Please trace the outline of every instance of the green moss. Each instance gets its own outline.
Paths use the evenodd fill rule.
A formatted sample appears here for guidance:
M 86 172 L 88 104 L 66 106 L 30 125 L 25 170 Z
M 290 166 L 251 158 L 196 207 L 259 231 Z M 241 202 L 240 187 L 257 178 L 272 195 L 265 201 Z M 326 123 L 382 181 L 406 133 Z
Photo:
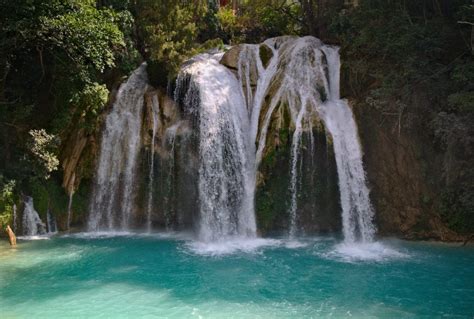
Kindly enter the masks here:
M 474 191 L 462 188 L 457 186 L 445 190 L 442 194 L 442 201 L 441 210 L 443 219 L 451 229 L 459 233 L 468 234 L 474 232 Z
M 271 195 L 268 192 L 262 191 L 257 195 L 259 199 L 257 203 L 257 222 L 260 230 L 266 231 L 271 228 L 275 216 L 274 211 L 275 211 L 274 207 L 274 203 Z
M 72 210 L 76 216 L 80 215 L 84 215 L 87 214 L 88 208 L 88 204 L 91 191 L 91 181 L 89 180 L 82 180 L 81 184 L 80 184 L 79 188 L 74 195 L 72 206 Z
M 265 68 L 267 67 L 270 60 L 273 56 L 273 52 L 272 51 L 267 45 L 263 44 L 259 46 L 259 55 L 263 65 Z
M 67 213 L 68 198 L 64 190 L 61 186 L 59 180 L 53 178 L 47 181 L 33 181 L 31 184 L 31 195 L 34 201 L 34 206 L 40 215 L 40 216 L 45 217 L 49 207 L 52 214 L 57 216 L 58 215 Z
M 46 186 L 46 184 L 39 181 L 35 181 L 31 183 L 31 195 L 33 198 L 33 203 L 36 210 L 39 214 L 41 216 L 46 216 L 46 214 L 48 207 L 49 197 L 48 192 Z

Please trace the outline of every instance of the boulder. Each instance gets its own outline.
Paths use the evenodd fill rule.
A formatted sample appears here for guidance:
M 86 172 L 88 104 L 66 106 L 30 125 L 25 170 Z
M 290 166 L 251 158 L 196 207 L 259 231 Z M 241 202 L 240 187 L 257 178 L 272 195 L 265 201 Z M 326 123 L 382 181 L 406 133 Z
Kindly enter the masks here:
M 236 70 L 238 69 L 238 66 L 239 58 L 241 50 L 241 46 L 234 46 L 229 50 L 225 53 L 220 62 L 223 65 L 231 69 Z

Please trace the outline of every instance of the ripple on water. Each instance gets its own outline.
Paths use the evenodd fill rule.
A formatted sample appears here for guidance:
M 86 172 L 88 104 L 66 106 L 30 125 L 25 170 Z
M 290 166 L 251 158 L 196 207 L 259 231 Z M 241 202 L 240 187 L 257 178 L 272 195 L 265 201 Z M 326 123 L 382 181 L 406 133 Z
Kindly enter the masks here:
M 73 318 L 125 318 L 129 317 L 172 318 L 325 318 L 329 317 L 376 318 L 471 318 L 474 301 L 474 278 L 471 269 L 474 258 L 472 247 L 462 248 L 420 243 L 390 241 L 361 245 L 347 245 L 332 237 L 285 239 L 252 239 L 232 238 L 219 244 L 208 244 L 187 240 L 174 240 L 172 235 L 147 235 L 131 234 L 112 238 L 85 239 L 90 235 L 55 237 L 48 241 L 27 241 L 20 243 L 18 249 L 0 248 L 0 318 L 58 318 L 66 316 Z M 202 258 L 202 255 L 220 257 Z

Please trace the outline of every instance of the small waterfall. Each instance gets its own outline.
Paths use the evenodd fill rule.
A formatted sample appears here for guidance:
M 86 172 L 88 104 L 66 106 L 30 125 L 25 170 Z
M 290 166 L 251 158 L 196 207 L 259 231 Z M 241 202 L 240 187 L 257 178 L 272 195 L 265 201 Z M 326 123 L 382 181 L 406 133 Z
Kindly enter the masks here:
M 239 67 L 239 78 L 247 94 L 247 100 L 251 106 L 253 123 L 252 138 L 258 145 L 256 157 L 257 166 L 262 159 L 267 139 L 267 134 L 272 116 L 276 108 L 282 104 L 288 105 L 295 128 L 292 140 L 290 170 L 290 206 L 289 210 L 290 222 L 289 236 L 294 237 L 297 231 L 298 164 L 302 135 L 305 130 L 311 129 L 311 124 L 308 128 L 303 125 L 308 122 L 312 110 L 320 105 L 322 99 L 318 90 L 318 85 L 324 89 L 327 85 L 322 64 L 322 54 L 320 50 L 321 42 L 315 38 L 309 37 L 304 38 L 282 37 L 268 40 L 263 44 L 271 51 L 272 55 L 265 69 L 260 54 L 261 46 L 245 46 L 240 56 Z M 274 92 L 261 122 L 261 116 L 262 104 L 272 85 Z M 251 80 L 250 72 L 255 72 L 258 77 L 255 90 L 255 96 L 251 95 L 252 90 L 249 84 Z
M 41 220 L 38 213 L 34 208 L 33 199 L 32 197 L 26 197 L 24 204 L 23 219 L 22 221 L 23 235 L 28 236 L 34 236 L 46 234 L 46 226 Z
M 188 90 L 185 99 L 187 108 L 199 116 L 199 184 L 200 220 L 199 236 L 201 240 L 206 242 L 223 240 L 232 236 L 256 237 L 256 225 L 254 213 L 255 151 L 249 135 L 250 126 L 248 112 L 240 84 L 232 73 L 218 62 L 223 53 L 215 55 L 205 54 L 197 57 L 181 71 L 178 80 L 177 87 L 183 87 L 183 82 L 189 80 Z
M 67 224 L 67 230 L 70 230 L 70 227 L 72 219 L 72 209 L 73 197 L 74 193 L 72 191 L 69 195 L 68 203 L 68 207 Z
M 51 213 L 50 209 L 48 207 L 47 214 L 47 228 L 48 234 L 53 234 L 57 233 L 57 227 L 56 220 L 52 214 Z
M 121 85 L 111 111 L 107 116 L 101 142 L 100 152 L 95 179 L 95 186 L 90 208 L 88 227 L 90 231 L 119 229 L 124 230 L 128 229 L 132 215 L 133 203 L 135 192 L 135 180 L 138 156 L 140 148 L 143 105 L 144 105 L 144 94 L 148 87 L 146 69 L 146 64 L 142 64 L 138 69 L 134 71 L 127 81 Z
M 16 234 L 17 230 L 17 226 L 18 228 L 17 222 L 18 224 L 17 218 L 18 220 L 17 212 L 17 208 L 16 204 L 13 204 L 13 230 Z
M 328 130 L 332 137 L 336 159 L 339 182 L 341 204 L 342 208 L 343 230 L 345 241 L 350 242 L 360 241 L 365 242 L 370 242 L 374 240 L 375 231 L 375 227 L 373 223 L 374 211 L 370 201 L 366 178 L 362 160 L 362 152 L 358 135 L 357 125 L 354 119 L 352 111 L 346 100 L 341 100 L 339 95 L 340 63 L 339 53 L 337 48 L 329 47 L 324 48 L 328 65 L 330 89 L 330 98 L 325 104 L 320 113 Z
M 168 151 L 170 155 L 167 161 L 167 165 L 168 167 L 165 178 L 166 180 L 164 192 L 165 196 L 164 206 L 165 208 L 165 225 L 168 230 L 171 225 L 171 219 L 175 208 L 173 205 L 173 199 L 175 195 L 173 186 L 175 182 L 174 177 L 174 172 L 176 163 L 175 154 L 175 144 L 178 131 L 182 124 L 181 120 L 175 124 L 170 127 L 166 129 L 164 143 L 169 147 L 169 151 Z
M 152 99 L 152 117 L 153 123 L 151 145 L 151 149 L 149 173 L 147 201 L 147 229 L 150 233 L 152 229 L 152 224 L 151 217 L 153 210 L 153 192 L 154 172 L 155 150 L 155 140 L 156 134 L 158 127 L 159 103 L 158 97 L 155 94 Z

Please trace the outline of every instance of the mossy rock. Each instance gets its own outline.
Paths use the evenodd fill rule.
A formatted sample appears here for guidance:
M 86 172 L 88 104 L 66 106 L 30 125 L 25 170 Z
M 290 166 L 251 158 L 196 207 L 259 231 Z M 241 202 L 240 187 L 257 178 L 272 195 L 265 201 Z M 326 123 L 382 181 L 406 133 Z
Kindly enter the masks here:
M 273 56 L 273 52 L 266 44 L 262 44 L 259 48 L 259 56 L 261 60 L 264 67 L 267 68 L 268 65 L 270 61 Z

